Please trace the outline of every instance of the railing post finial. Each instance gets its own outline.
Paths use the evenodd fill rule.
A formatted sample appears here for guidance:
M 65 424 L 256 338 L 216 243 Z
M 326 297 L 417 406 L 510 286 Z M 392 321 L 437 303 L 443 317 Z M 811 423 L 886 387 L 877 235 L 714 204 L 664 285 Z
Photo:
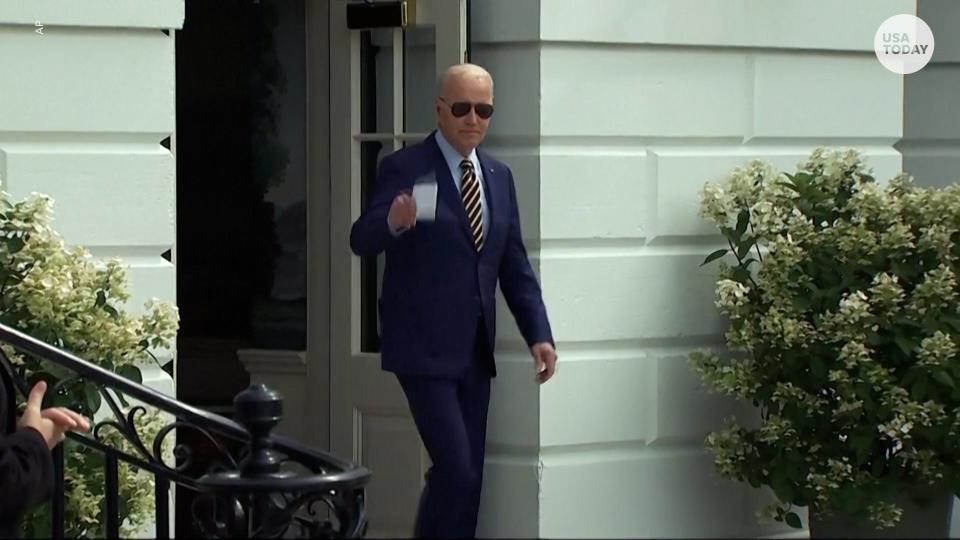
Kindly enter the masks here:
M 270 437 L 272 429 L 278 424 L 282 417 L 282 395 L 262 384 L 252 384 L 249 388 L 236 395 L 234 399 L 234 410 L 235 420 L 246 427 L 251 435 L 249 454 L 240 465 L 241 476 L 259 476 L 276 474 L 280 469 L 280 457 L 271 449 L 272 445 Z

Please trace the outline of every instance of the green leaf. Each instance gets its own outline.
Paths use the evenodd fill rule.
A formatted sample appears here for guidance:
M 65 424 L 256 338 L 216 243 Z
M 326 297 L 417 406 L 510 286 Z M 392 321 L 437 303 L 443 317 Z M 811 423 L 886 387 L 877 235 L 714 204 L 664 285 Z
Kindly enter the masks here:
M 910 369 L 909 369 L 903 377 L 900 382 L 901 386 L 906 387 L 910 386 L 917 378 L 923 374 L 923 373 L 919 367 L 915 367 Z
M 928 381 L 930 380 L 925 377 L 921 377 L 914 383 L 911 389 L 911 397 L 916 401 L 923 401 L 923 399 L 927 393 Z
M 15 237 L 5 239 L 5 243 L 10 254 L 13 254 L 21 251 L 25 243 L 23 239 L 19 236 L 13 236 Z
M 776 182 L 776 184 L 781 186 L 786 187 L 798 193 L 799 194 L 800 193 L 800 189 L 798 186 L 791 182 L 779 181 L 780 182 Z
M 789 512 L 785 518 L 786 524 L 793 528 L 798 529 L 802 528 L 802 524 L 800 519 L 798 515 L 793 512 Z
M 806 196 L 808 191 L 810 187 L 810 183 L 814 176 L 808 173 L 800 172 L 790 178 L 793 183 L 797 186 L 797 190 L 802 196 Z
M 91 383 L 84 384 L 84 403 L 91 416 L 98 411 L 101 404 L 102 398 L 95 384 Z
M 785 476 L 784 471 L 773 471 L 773 477 L 771 482 L 771 486 L 780 501 L 785 502 L 791 502 L 793 498 L 793 490 L 791 485 Z
M 755 243 L 755 238 L 746 238 L 738 244 L 737 254 L 738 260 L 743 260 L 749 252 Z
M 868 328 L 865 332 L 867 339 L 867 344 L 875 347 L 882 344 L 886 341 L 876 332 Z
M 721 227 L 721 232 L 723 235 L 731 244 L 736 245 L 739 243 L 739 236 L 734 229 L 731 229 L 727 227 Z
M 912 355 L 913 349 L 915 345 L 913 341 L 906 338 L 901 335 L 897 335 L 894 339 L 894 341 L 899 348 L 908 356 Z
M 746 230 L 749 223 L 750 213 L 748 209 L 744 209 L 739 213 L 736 228 L 736 232 L 739 238 Z
M 941 370 L 937 370 L 933 375 L 933 379 L 938 382 L 942 384 L 951 388 L 955 388 L 955 384 L 952 377 L 946 372 Z
M 808 296 L 798 296 L 793 299 L 792 303 L 798 311 L 803 312 L 807 310 L 811 306 L 812 302 L 812 298 Z
M 850 447 L 855 451 L 858 464 L 864 464 L 869 457 L 873 440 L 872 434 L 855 433 L 849 437 Z
M 960 332 L 960 318 L 952 315 L 942 315 L 941 320 L 947 324 L 956 332 Z
M 139 384 L 142 383 L 142 376 L 141 372 L 139 368 L 133 365 L 128 364 L 122 366 L 117 369 L 117 374 L 122 376 Z
M 703 266 L 712 262 L 724 256 L 730 249 L 720 249 L 709 254 L 701 264 L 700 266 Z
M 810 366 L 812 374 L 817 377 L 823 377 L 826 375 L 827 369 L 823 359 L 816 355 L 811 361 Z
M 44 402 L 44 408 L 53 407 L 58 407 L 73 408 L 75 401 L 69 394 L 58 393 L 52 395 L 48 393 L 45 395 Z
M 129 515 L 130 511 L 130 504 L 129 499 L 123 497 L 119 497 L 118 513 L 122 516 Z
M 742 283 L 746 283 L 749 281 L 750 275 L 749 269 L 745 266 L 737 266 L 733 271 L 732 276 L 735 281 Z
M 853 283 L 854 279 L 853 273 L 853 269 L 847 266 L 841 266 L 840 274 L 841 278 L 841 288 L 846 288 Z
M 923 430 L 924 436 L 928 438 L 931 442 L 937 442 L 942 441 L 948 432 L 947 428 L 941 425 L 928 428 Z

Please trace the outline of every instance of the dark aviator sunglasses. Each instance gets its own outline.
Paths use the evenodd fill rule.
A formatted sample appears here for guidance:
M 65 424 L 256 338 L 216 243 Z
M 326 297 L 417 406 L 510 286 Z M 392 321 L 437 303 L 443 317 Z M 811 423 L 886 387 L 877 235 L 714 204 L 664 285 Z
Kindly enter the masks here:
M 438 98 L 449 106 L 452 114 L 454 117 L 459 118 L 466 116 L 470 111 L 472 106 L 478 117 L 482 119 L 489 119 L 492 115 L 494 111 L 494 106 L 491 104 L 481 103 L 459 102 L 449 103 L 442 97 Z

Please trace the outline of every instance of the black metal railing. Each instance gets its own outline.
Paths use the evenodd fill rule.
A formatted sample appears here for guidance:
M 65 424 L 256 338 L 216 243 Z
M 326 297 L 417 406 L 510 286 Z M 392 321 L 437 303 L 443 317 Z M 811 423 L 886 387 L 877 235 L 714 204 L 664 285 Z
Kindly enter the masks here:
M 283 436 L 270 434 L 282 417 L 281 396 L 262 385 L 254 385 L 236 396 L 234 403 L 236 421 L 193 407 L 86 361 L 0 323 L 0 343 L 8 344 L 19 352 L 56 365 L 95 385 L 112 416 L 97 422 L 89 434 L 68 433 L 68 438 L 105 455 L 105 530 L 108 538 L 120 537 L 118 468 L 120 461 L 155 475 L 156 538 L 169 538 L 169 491 L 172 483 L 197 491 L 190 515 L 197 531 L 208 538 L 275 538 L 282 537 L 333 538 L 360 538 L 366 531 L 365 486 L 371 475 L 366 469 Z M 62 444 L 54 450 L 55 490 L 52 503 L 51 534 L 56 538 L 64 537 L 65 513 L 64 448 Z M 179 431 L 201 437 L 217 456 L 201 464 L 191 447 L 178 440 L 173 453 L 177 462 L 170 466 L 164 459 L 164 442 Z M 0 371 L 11 407 L 15 391 L 25 397 L 29 390 L 24 369 L 17 366 L 0 349 Z M 173 417 L 150 441 L 143 441 L 138 421 L 150 408 Z M 102 437 L 106 428 L 116 430 L 136 451 L 129 452 L 110 444 Z M 129 397 L 140 402 L 124 411 L 119 405 Z

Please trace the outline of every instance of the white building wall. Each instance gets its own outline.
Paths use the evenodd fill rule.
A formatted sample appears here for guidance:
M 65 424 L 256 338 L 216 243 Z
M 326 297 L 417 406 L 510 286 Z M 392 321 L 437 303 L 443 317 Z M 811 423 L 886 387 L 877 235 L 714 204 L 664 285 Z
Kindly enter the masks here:
M 143 311 L 143 302 L 150 297 L 176 301 L 175 266 L 160 256 L 175 245 L 175 161 L 173 152 L 160 144 L 175 131 L 175 84 L 174 31 L 184 23 L 184 0 L 87 0 L 81 3 L 71 0 L 19 0 L 0 3 L 0 180 L 15 201 L 35 191 L 50 195 L 55 201 L 55 227 L 68 244 L 87 246 L 95 259 L 120 257 L 127 266 L 131 297 L 127 310 L 134 313 Z M 144 367 L 144 384 L 174 396 L 174 380 L 152 363 Z
M 181 27 L 184 15 L 183 0 L 156 0 L 134 3 L 103 0 L 80 4 L 67 0 L 0 3 L 0 139 L 0 173 L 4 188 L 17 200 L 35 191 L 50 195 L 55 200 L 55 227 L 69 244 L 87 246 L 96 258 L 118 256 L 128 265 L 132 296 L 128 309 L 140 312 L 145 299 L 153 296 L 172 301 L 176 299 L 174 266 L 160 256 L 175 243 L 175 160 L 172 152 L 160 144 L 174 133 L 175 123 L 175 73 L 173 33 L 161 30 Z M 37 32 L 37 23 L 43 24 L 42 35 Z
M 905 103 L 904 128 L 904 139 L 896 146 L 903 154 L 904 170 L 914 175 L 917 182 L 925 185 L 944 186 L 960 181 L 960 38 L 955 30 L 960 22 L 960 3 L 953 0 L 918 0 L 917 15 L 931 27 L 935 42 L 934 53 L 931 62 L 920 71 L 905 77 L 904 82 Z
M 935 42 L 934 53 L 930 63 L 921 70 L 904 77 L 904 138 L 895 146 L 903 154 L 903 170 L 913 175 L 919 185 L 943 187 L 960 182 L 960 39 L 955 30 L 960 24 L 960 3 L 953 0 L 918 0 L 916 14 L 931 27 Z M 960 538 L 960 500 L 955 499 L 951 538 Z
M 696 215 L 699 188 L 755 156 L 791 171 L 817 145 L 861 148 L 880 179 L 887 179 L 901 169 L 901 155 L 893 146 L 903 135 L 902 79 L 878 64 L 872 48 L 875 29 L 891 14 L 916 12 L 910 0 L 772 2 L 759 0 L 594 0 L 474 0 L 472 16 L 474 59 L 494 73 L 497 112 L 487 147 L 514 167 L 528 251 L 540 276 L 560 355 L 557 378 L 540 388 L 533 383 L 529 356 L 505 308 L 500 315 L 498 351 L 501 373 L 494 386 L 480 533 L 494 536 L 595 537 L 755 536 L 783 531 L 755 520 L 763 493 L 717 477 L 701 442 L 737 405 L 705 392 L 685 360 L 691 348 L 722 345 L 725 326 L 712 302 L 716 267 L 698 268 L 705 255 L 722 245 L 719 235 Z
M 522 229 L 535 271 L 539 271 L 539 262 L 536 257 L 540 240 L 540 170 L 539 138 L 541 112 L 540 87 L 539 0 L 472 0 L 472 61 L 488 67 L 495 79 L 494 102 L 497 110 L 484 146 L 488 151 L 511 166 L 517 185 Z M 481 537 L 510 537 L 527 538 L 539 536 L 540 492 L 539 436 L 540 432 L 540 392 L 534 380 L 533 365 L 524 343 L 501 297 L 498 306 L 497 350 L 498 374 L 491 391 L 484 484 L 477 534 Z

